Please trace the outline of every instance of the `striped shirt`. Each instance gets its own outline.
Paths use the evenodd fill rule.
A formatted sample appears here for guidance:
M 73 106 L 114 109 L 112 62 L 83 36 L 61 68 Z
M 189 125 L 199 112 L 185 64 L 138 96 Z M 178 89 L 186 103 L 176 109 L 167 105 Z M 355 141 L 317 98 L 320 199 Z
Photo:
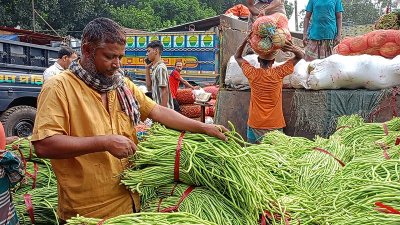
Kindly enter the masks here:
M 151 75 L 152 85 L 152 97 L 155 102 L 160 105 L 162 101 L 161 90 L 162 87 L 167 88 L 168 97 L 167 106 L 168 108 L 173 109 L 174 109 L 173 100 L 169 85 L 168 77 L 169 77 L 168 71 L 167 67 L 163 61 L 161 61 L 157 63 L 152 67 L 154 68 Z

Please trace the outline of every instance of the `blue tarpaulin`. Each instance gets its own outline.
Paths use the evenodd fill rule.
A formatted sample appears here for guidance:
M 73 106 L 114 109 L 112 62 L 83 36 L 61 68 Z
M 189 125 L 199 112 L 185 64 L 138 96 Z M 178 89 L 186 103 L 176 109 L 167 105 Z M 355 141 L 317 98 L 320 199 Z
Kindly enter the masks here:
M 8 34 L 10 35 L 0 35 L 0 39 L 6 40 L 19 41 L 18 35 L 12 34 Z

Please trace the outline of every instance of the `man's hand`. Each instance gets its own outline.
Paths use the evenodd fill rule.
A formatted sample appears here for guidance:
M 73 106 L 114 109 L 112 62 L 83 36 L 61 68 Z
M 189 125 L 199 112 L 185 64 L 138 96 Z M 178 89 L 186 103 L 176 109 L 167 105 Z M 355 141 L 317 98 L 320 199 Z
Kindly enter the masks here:
M 336 45 L 340 43 L 341 39 L 341 34 L 338 34 L 334 40 L 334 44 Z
M 119 159 L 126 158 L 131 155 L 132 155 L 136 152 L 137 148 L 136 144 L 133 141 L 126 137 L 121 135 L 106 135 L 108 136 L 103 136 L 102 140 L 104 143 L 104 150 L 107 151 L 114 156 Z
M 226 132 L 228 132 L 228 129 L 221 125 L 207 124 L 205 128 L 205 134 L 206 134 L 210 136 L 215 137 L 224 141 L 228 140 L 227 139 L 227 137 L 223 134 Z
M 146 61 L 145 62 L 145 69 L 148 70 L 153 66 L 154 62 L 150 62 L 148 65 Z
M 236 61 L 237 61 L 238 65 L 241 67 L 242 65 L 246 60 L 242 57 L 244 49 L 248 43 L 252 34 L 252 32 L 250 32 L 245 38 L 242 43 L 238 48 L 234 56 Z
M 305 35 L 303 37 L 303 45 L 305 48 L 308 44 L 308 37 L 309 36 Z
M 290 41 L 286 40 L 285 45 L 282 47 L 282 51 L 287 52 L 291 52 L 295 54 L 295 57 L 290 60 L 292 60 L 294 65 L 296 65 L 298 61 L 299 61 L 304 58 L 304 54 L 302 50 L 296 46 Z

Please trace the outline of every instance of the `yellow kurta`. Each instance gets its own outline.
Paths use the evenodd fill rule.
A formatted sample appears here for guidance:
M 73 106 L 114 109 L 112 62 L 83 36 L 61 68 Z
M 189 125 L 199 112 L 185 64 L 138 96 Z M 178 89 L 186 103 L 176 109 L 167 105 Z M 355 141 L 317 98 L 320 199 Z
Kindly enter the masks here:
M 108 103 L 108 110 L 102 103 L 100 94 L 88 86 L 68 70 L 45 82 L 38 100 L 38 107 L 32 141 L 41 140 L 57 134 L 80 137 L 88 137 L 100 135 L 111 135 L 116 134 L 125 136 L 137 143 L 136 131 L 129 117 L 122 110 L 115 90 L 107 93 Z M 58 182 L 58 214 L 63 221 L 77 215 L 99 218 L 108 218 L 123 214 L 132 213 L 135 200 L 136 207 L 140 206 L 138 195 L 130 193 L 124 186 L 120 185 L 119 175 L 127 165 L 127 159 L 119 160 L 107 152 L 99 152 L 61 160 L 50 160 Z M 140 104 L 141 119 L 145 120 L 156 104 L 142 93 L 127 77 L 125 81 Z

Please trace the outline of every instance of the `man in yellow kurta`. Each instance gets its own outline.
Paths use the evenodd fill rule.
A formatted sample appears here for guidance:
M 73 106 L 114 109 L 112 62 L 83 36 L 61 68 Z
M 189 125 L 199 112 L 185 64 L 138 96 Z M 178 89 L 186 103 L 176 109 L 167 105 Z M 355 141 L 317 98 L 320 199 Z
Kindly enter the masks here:
M 138 195 L 130 193 L 124 186 L 120 185 L 119 175 L 127 165 L 127 157 L 135 153 L 137 141 L 134 125 L 147 118 L 152 119 L 174 129 L 208 134 L 222 139 L 226 138 L 218 127 L 201 123 L 187 118 L 172 110 L 158 105 L 147 97 L 128 79 L 124 78 L 120 69 L 120 61 L 125 52 L 125 35 L 123 29 L 114 21 L 104 18 L 99 18 L 90 22 L 83 31 L 82 42 L 82 58 L 72 63 L 69 69 L 45 83 L 39 96 L 37 114 L 32 139 L 36 153 L 39 157 L 50 158 L 58 183 L 58 214 L 61 220 L 66 220 L 78 214 L 82 216 L 101 218 L 108 218 L 137 211 L 140 207 Z

